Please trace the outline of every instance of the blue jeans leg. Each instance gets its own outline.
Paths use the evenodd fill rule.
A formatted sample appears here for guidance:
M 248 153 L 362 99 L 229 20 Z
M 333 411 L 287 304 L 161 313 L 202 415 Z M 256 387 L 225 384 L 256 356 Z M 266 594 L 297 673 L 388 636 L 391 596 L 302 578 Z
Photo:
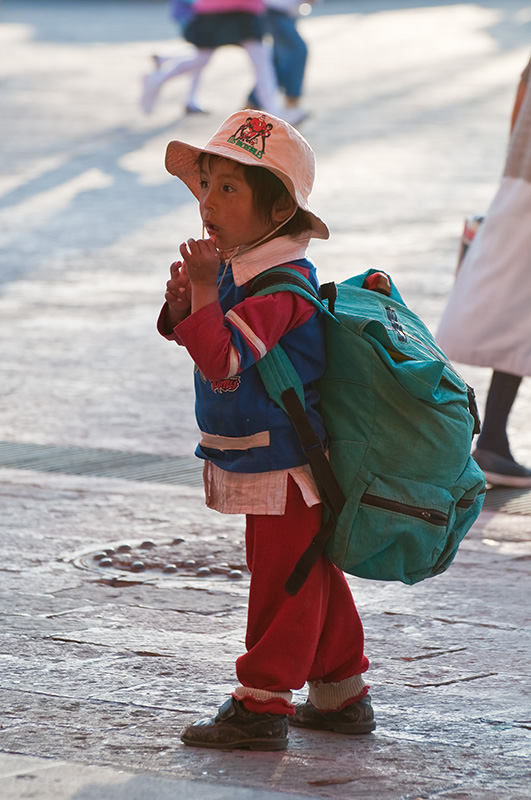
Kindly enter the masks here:
M 296 18 L 282 12 L 267 10 L 266 15 L 266 29 L 273 37 L 274 42 L 273 53 L 273 58 L 279 86 L 289 98 L 297 98 L 301 96 L 308 51 L 307 46 L 297 30 Z

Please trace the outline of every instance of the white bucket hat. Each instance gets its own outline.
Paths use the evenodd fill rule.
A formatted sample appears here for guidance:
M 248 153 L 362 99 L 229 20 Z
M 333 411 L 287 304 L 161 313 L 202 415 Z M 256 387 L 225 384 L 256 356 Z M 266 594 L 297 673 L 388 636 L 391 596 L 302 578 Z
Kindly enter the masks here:
M 180 141 L 171 141 L 167 147 L 165 162 L 166 169 L 185 183 L 198 200 L 200 192 L 200 178 L 198 158 L 201 153 L 211 153 L 247 165 L 265 167 L 277 176 L 284 184 L 299 207 L 307 213 L 312 223 L 312 234 L 315 238 L 328 239 L 329 231 L 325 223 L 309 209 L 308 201 L 313 185 L 315 173 L 315 156 L 311 147 L 303 136 L 288 123 L 281 119 L 261 111 L 247 109 L 231 114 L 202 149 Z

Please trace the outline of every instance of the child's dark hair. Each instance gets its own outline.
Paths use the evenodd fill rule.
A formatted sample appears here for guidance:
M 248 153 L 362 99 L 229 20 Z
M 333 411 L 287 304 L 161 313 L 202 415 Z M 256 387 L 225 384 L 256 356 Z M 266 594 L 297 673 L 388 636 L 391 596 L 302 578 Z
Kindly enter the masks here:
M 265 167 L 248 165 L 237 162 L 233 162 L 242 169 L 246 180 L 252 191 L 254 211 L 267 223 L 272 223 L 272 211 L 275 203 L 283 198 L 289 198 L 294 202 L 286 186 L 278 177 Z M 295 214 L 279 230 L 275 232 L 274 237 L 286 235 L 296 236 L 312 228 L 312 223 L 307 213 L 298 206 Z M 199 169 L 207 157 L 209 167 L 214 162 L 224 158 L 216 154 L 201 153 L 198 159 Z

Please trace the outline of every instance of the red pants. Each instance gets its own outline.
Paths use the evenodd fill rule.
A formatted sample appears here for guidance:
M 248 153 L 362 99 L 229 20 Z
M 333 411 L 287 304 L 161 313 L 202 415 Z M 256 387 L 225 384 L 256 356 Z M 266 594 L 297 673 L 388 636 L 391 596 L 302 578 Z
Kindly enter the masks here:
M 246 643 L 247 652 L 236 661 L 237 676 L 242 686 L 282 693 L 301 688 L 307 681 L 337 682 L 366 671 L 369 663 L 363 652 L 363 628 L 349 587 L 342 571 L 333 565 L 325 555 L 321 556 L 298 593 L 291 597 L 283 587 L 299 558 L 321 526 L 322 505 L 307 507 L 295 482 L 289 478 L 286 512 L 282 516 L 248 515 L 246 529 L 247 562 L 251 575 Z M 286 702 L 273 699 L 260 703 L 260 710 L 286 714 Z M 251 710 L 258 710 L 254 702 L 244 704 Z

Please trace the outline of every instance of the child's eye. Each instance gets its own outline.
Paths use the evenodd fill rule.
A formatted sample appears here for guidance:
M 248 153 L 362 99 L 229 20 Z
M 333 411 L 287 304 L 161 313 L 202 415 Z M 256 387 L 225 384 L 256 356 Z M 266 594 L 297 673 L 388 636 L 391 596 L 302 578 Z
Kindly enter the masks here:
M 200 179 L 200 188 L 203 189 L 208 187 L 208 181 L 205 179 Z
M 223 187 L 223 191 L 226 192 L 230 192 L 228 193 L 235 191 L 234 187 L 228 184 L 224 184 Z

